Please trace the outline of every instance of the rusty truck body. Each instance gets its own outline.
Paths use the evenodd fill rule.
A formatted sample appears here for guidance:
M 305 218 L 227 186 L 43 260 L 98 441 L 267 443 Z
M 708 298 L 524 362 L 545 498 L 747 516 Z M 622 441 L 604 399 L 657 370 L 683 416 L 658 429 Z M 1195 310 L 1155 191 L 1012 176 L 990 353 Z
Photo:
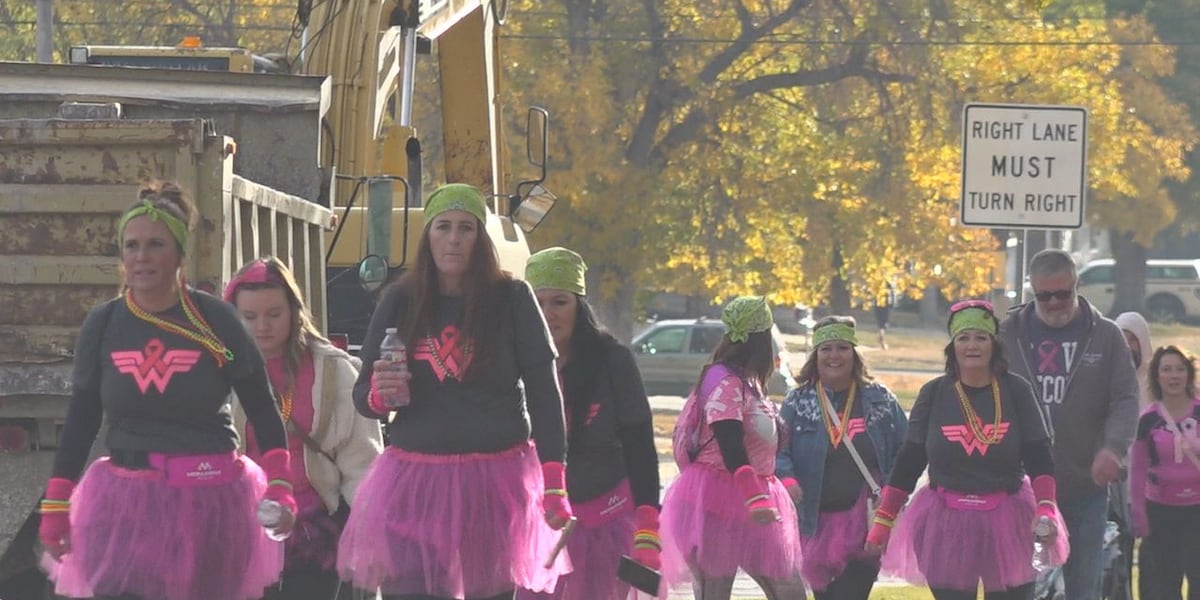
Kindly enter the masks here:
M 184 260 L 187 277 L 197 287 L 217 293 L 244 261 L 270 253 L 289 261 L 322 326 L 325 313 L 325 236 L 334 221 L 331 210 L 313 202 L 319 183 L 316 149 L 327 86 L 323 78 L 290 77 L 286 81 L 258 75 L 0 63 L 0 170 L 0 483 L 0 549 L 4 548 L 42 491 L 70 397 L 76 335 L 89 308 L 119 293 L 117 224 L 120 214 L 134 202 L 140 182 L 151 177 L 178 181 L 196 204 L 199 217 Z M 285 138 L 312 141 L 311 146 L 281 142 Z M 256 181 L 244 174 L 250 172 L 270 181 Z

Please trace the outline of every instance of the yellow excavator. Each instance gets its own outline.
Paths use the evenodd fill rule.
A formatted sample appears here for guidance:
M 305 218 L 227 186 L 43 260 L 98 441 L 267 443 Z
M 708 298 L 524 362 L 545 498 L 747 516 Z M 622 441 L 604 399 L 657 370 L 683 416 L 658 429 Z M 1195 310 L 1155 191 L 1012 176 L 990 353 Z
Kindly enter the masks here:
M 298 20 L 305 25 L 298 72 L 332 77 L 332 94 L 321 158 L 335 170 L 329 203 L 340 216 L 339 229 L 330 237 L 327 258 L 329 278 L 329 332 L 349 334 L 351 346 L 360 340 L 370 314 L 371 294 L 392 274 L 412 264 L 422 226 L 421 206 L 426 190 L 444 182 L 465 182 L 479 187 L 494 200 L 486 226 L 500 253 L 501 267 L 520 276 L 529 251 L 523 234 L 534 229 L 553 205 L 555 199 L 542 185 L 545 180 L 549 114 L 541 108 L 529 108 L 525 121 L 525 155 L 536 175 L 518 182 L 510 170 L 502 113 L 500 59 L 497 53 L 497 34 L 507 15 L 507 0 L 338 0 L 299 3 Z M 427 143 L 418 136 L 417 121 L 441 136 Z M 426 183 L 423 171 L 440 174 L 436 181 Z
M 296 19 L 302 26 L 294 55 L 255 55 L 242 48 L 206 47 L 199 38 L 189 37 L 176 46 L 78 46 L 71 49 L 70 62 L 80 64 L 259 73 L 292 73 L 329 78 L 328 106 L 322 109 L 317 157 L 322 169 L 320 197 L 309 198 L 333 209 L 339 218 L 335 231 L 326 237 L 327 333 L 353 347 L 361 340 L 373 307 L 373 294 L 389 278 L 412 264 L 423 223 L 421 207 L 428 191 L 445 181 L 475 184 L 493 199 L 486 229 L 497 245 L 501 268 L 521 276 L 529 250 L 523 235 L 537 226 L 556 200 L 545 188 L 549 114 L 539 107 L 528 108 L 524 124 L 526 162 L 533 175 L 521 181 L 513 175 L 500 100 L 502 82 L 496 36 L 507 15 L 508 0 L 298 0 Z

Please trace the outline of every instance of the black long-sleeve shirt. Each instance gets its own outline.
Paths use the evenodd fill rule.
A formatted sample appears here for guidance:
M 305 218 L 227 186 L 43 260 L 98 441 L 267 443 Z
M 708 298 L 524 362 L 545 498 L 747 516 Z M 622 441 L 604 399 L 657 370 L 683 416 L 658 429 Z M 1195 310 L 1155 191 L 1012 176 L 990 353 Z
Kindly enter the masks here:
M 232 306 L 204 293 L 188 291 L 201 314 L 234 356 L 223 368 L 196 340 L 167 331 L 130 313 L 122 296 L 95 307 L 86 317 L 76 344 L 72 395 L 52 475 L 72 480 L 78 479 L 106 413 L 109 421 L 106 444 L 109 449 L 180 454 L 206 454 L 233 451 L 239 438 L 232 422 L 229 391 L 235 389 L 262 449 L 286 448 L 286 436 L 259 350 Z M 156 315 L 180 323 L 189 323 L 181 304 Z
M 434 329 L 407 349 L 410 379 L 411 404 L 398 410 L 389 427 L 389 444 L 410 451 L 431 454 L 456 454 L 497 452 L 533 438 L 541 462 L 565 460 L 566 441 L 562 399 L 554 366 L 555 350 L 533 293 L 526 282 L 510 281 L 506 307 L 497 307 L 493 318 L 510 318 L 513 326 L 501 329 L 510 333 L 494 347 L 501 349 L 490 362 L 490 373 L 466 382 L 459 380 L 470 354 L 463 349 L 471 345 L 460 330 L 465 308 L 461 297 L 439 296 L 434 317 Z M 374 363 L 379 357 L 379 346 L 387 327 L 397 327 L 406 312 L 408 298 L 402 286 L 391 286 L 381 297 L 370 322 L 360 355 L 363 365 L 354 388 L 354 402 L 360 413 L 370 417 L 380 418 L 367 403 Z

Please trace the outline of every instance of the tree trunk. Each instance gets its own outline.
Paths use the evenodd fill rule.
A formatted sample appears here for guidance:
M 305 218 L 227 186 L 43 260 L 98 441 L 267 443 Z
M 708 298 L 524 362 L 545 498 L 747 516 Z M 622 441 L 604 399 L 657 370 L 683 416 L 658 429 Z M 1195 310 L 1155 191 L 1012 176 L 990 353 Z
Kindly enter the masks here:
M 850 294 L 844 274 L 844 262 L 839 244 L 835 244 L 832 253 L 832 275 L 830 279 L 830 305 L 834 315 L 851 315 L 852 307 Z
M 601 326 L 623 343 L 628 343 L 634 334 L 635 322 L 633 309 L 638 285 L 626 274 L 608 272 L 605 266 L 601 265 L 588 271 L 588 290 L 601 290 L 600 282 L 610 277 L 619 282 L 615 287 L 615 294 L 611 297 L 603 298 L 598 294 L 589 294 L 589 301 Z
M 1114 278 L 1115 291 L 1114 302 L 1110 317 L 1128 311 L 1144 312 L 1144 302 L 1146 291 L 1146 262 L 1150 249 L 1136 241 L 1131 233 L 1118 231 L 1114 229 L 1110 231 L 1110 244 L 1115 259 Z

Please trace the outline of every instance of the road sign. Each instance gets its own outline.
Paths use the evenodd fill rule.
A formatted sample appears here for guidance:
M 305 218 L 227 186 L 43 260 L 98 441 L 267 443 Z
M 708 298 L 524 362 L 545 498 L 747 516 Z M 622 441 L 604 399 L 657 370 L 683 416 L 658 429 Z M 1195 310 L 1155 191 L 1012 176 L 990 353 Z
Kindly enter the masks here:
M 1075 229 L 1083 225 L 1086 185 L 1087 110 L 1081 107 L 989 104 L 969 103 L 963 110 L 962 187 L 960 205 L 961 224 L 969 226 L 1046 229 Z

